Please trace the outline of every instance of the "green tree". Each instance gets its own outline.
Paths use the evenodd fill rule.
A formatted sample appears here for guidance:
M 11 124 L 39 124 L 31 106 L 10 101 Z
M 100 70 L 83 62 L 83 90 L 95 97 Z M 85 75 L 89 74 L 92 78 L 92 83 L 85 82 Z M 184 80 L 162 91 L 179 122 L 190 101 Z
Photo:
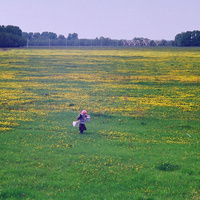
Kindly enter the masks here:
M 183 46 L 191 46 L 191 34 L 192 32 L 191 31 L 187 31 L 187 32 L 183 34 L 183 42 L 182 40 Z
M 5 27 L 5 31 L 8 33 L 9 33 L 20 36 L 21 38 L 22 34 L 22 31 L 19 27 L 15 26 L 14 26 L 9 25 Z
M 175 37 L 175 45 L 178 46 L 182 46 L 182 34 L 177 34 Z
M 46 31 L 41 33 L 41 37 L 46 38 L 47 39 L 49 35 L 49 32 Z
M 13 26 L 9 25 L 7 26 L 0 26 L 0 47 L 18 47 L 26 45 L 26 39 L 22 36 L 22 32 L 20 28 L 16 26 Z
M 193 31 L 191 34 L 191 45 L 194 46 L 200 46 L 200 31 Z
M 33 38 L 36 39 L 40 39 L 38 38 L 42 35 L 38 32 L 37 32 L 33 34 Z
M 161 42 L 162 47 L 163 46 L 166 46 L 167 45 L 167 41 L 163 39 Z
M 49 32 L 48 35 L 48 39 L 54 40 L 57 39 L 57 34 L 53 33 L 54 32 Z
M 186 31 L 188 32 L 184 32 L 176 35 L 175 38 L 175 45 L 178 46 L 200 46 L 200 31 Z
M 64 35 L 60 35 L 59 34 L 58 39 L 62 39 L 60 40 L 64 39 L 62 40 L 66 39 Z
M 156 46 L 156 44 L 154 40 L 151 40 L 150 42 L 150 46 Z
M 78 34 L 76 33 L 72 33 L 74 34 L 69 33 L 67 39 L 68 40 L 77 40 L 78 38 Z
M 33 37 L 33 33 L 32 32 L 28 33 L 26 32 L 22 32 L 22 36 L 27 39 L 31 40 Z

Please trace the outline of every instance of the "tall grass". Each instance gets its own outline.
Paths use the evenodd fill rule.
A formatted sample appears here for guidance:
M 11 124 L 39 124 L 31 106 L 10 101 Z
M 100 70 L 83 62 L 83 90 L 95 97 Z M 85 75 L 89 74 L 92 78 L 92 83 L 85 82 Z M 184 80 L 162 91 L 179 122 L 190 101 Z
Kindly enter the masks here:
M 8 51 L 0 51 L 0 84 L 1 100 L 0 104 L 1 158 L 0 174 L 1 178 L 0 199 L 115 199 L 200 199 L 200 172 L 199 131 L 200 127 L 199 118 L 199 80 L 200 48 L 182 48 L 178 49 L 156 48 L 76 49 L 12 49 Z M 86 109 L 91 116 L 91 122 L 86 124 L 87 128 L 84 135 L 79 135 L 77 128 L 72 127 L 72 122 L 82 109 Z

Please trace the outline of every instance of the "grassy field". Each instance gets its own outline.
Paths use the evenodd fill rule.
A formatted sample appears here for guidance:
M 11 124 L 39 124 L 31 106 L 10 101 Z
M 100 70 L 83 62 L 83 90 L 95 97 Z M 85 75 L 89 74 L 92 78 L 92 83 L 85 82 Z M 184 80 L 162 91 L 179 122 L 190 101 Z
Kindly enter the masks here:
M 125 200 L 129 199 L 144 200 L 165 200 L 200 199 L 200 88 L 200 48 L 132 48 L 100 49 L 71 48 L 66 49 L 20 49 L 0 50 L 0 151 L 1 155 L 0 172 L 0 198 L 5 199 L 48 200 L 52 199 L 93 200 Z M 86 124 L 87 128 L 83 135 L 79 135 L 78 128 L 72 126 L 73 121 L 83 108 L 91 115 L 91 122 Z

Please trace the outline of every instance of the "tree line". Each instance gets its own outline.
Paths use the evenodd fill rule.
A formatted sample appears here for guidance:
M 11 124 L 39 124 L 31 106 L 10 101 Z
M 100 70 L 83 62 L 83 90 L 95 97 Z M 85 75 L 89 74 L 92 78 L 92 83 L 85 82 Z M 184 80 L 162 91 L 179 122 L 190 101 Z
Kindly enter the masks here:
M 22 35 L 22 31 L 19 27 L 15 26 L 7 25 L 9 26 L 1 26 L 0 24 L 0 47 L 16 47 L 25 46 L 26 44 L 26 40 Z
M 192 46 L 200 46 L 200 31 L 186 31 L 188 32 L 184 32 L 176 35 L 175 38 L 175 45 L 177 46 L 181 46 L 179 47 L 183 46 L 187 47 Z
M 23 32 L 20 28 L 16 26 L 9 25 L 7 26 L 0 26 L 0 47 L 21 47 L 28 46 L 26 47 L 33 46 L 50 46 L 48 47 L 57 46 L 176 46 L 180 47 L 189 46 L 200 46 L 200 31 L 189 31 L 180 33 L 175 36 L 175 40 L 170 41 L 162 40 L 158 41 L 145 38 L 135 38 L 132 40 L 115 40 L 108 38 L 103 37 L 92 39 L 79 39 L 77 33 L 69 33 L 67 37 L 63 35 L 58 35 L 52 32 L 41 32 L 43 33 L 35 32 L 36 33 L 31 32 L 27 33 L 28 32 Z
M 26 38 L 28 47 L 29 46 L 123 46 L 123 41 L 121 40 L 113 40 L 109 38 L 99 37 L 101 38 L 89 39 L 79 39 L 77 33 L 69 33 L 67 37 L 66 37 L 63 35 L 56 36 L 58 35 L 52 32 L 44 32 L 40 33 L 38 32 L 34 33 L 30 32 L 31 33 L 23 32 L 23 37 Z

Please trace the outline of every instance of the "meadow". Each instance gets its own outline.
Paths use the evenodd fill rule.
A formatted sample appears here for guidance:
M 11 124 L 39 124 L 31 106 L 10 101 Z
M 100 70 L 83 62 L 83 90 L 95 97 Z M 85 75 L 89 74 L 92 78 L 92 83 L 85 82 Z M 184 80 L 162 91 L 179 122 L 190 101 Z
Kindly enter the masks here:
M 200 199 L 200 85 L 200 48 L 67 48 L 65 49 L 0 49 L 0 150 L 1 154 L 0 173 L 0 198 L 5 199 L 48 200 L 52 199 L 89 200 L 115 200 L 119 199 L 154 200 L 183 200 Z M 91 122 L 86 123 L 87 131 L 80 135 L 77 127 L 73 127 L 72 123 L 76 117 L 84 108 L 91 117 Z

